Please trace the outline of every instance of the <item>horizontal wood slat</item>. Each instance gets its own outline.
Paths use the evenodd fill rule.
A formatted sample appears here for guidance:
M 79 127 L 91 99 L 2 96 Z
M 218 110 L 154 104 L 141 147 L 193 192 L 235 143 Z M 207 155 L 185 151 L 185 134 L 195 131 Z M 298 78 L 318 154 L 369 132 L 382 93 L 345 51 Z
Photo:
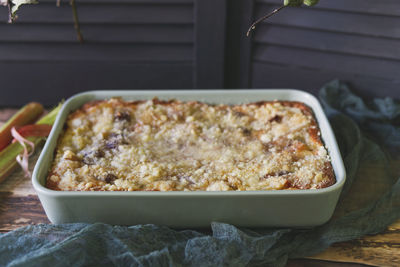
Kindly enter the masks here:
M 43 208 L 37 196 L 37 195 L 18 196 L 14 196 L 13 194 L 5 192 L 0 192 L 0 219 L 0 233 L 13 230 L 17 228 L 33 224 L 46 223 L 50 223 L 44 212 Z M 9 223 L 14 219 L 15 225 L 13 223 Z M 21 214 L 24 214 L 22 218 Z
M 321 0 L 319 4 L 313 7 L 287 8 L 258 27 L 253 37 L 253 49 L 251 85 L 255 87 L 290 87 L 317 91 L 320 86 L 333 79 L 340 79 L 349 81 L 359 90 L 362 95 L 373 96 L 391 96 L 398 97 L 396 93 L 400 87 L 400 78 L 398 74 L 400 67 L 400 27 L 400 2 L 391 0 L 376 1 L 372 0 Z M 259 17 L 269 10 L 283 3 L 279 0 L 257 0 L 255 17 Z
M 80 3 L 99 4 L 97 3 L 106 4 L 111 4 L 109 5 L 118 4 L 130 4 L 134 5 L 139 4 L 167 4 L 171 5 L 178 4 L 192 4 L 194 0 L 79 0 L 76 2 Z M 54 4 L 56 0 L 39 0 L 41 4 L 42 3 L 45 3 Z M 61 0 L 61 4 L 68 4 L 70 0 Z
M 93 4 L 99 4 L 97 3 L 106 4 L 111 4 L 109 5 L 118 4 L 130 4 L 134 5 L 139 4 L 165 4 L 169 5 L 180 4 L 192 4 L 194 0 L 78 0 L 79 3 L 83 3 L 88 4 L 86 3 Z M 55 0 L 40 0 L 40 3 L 54 3 Z M 61 0 L 62 3 L 67 4 L 69 3 L 69 0 Z
M 52 106 L 62 100 L 76 93 L 89 90 L 108 89 L 186 89 L 192 87 L 193 79 L 193 67 L 191 63 L 164 63 L 141 64 L 128 62 L 104 62 L 100 64 L 93 62 L 26 62 L 8 63 L 0 62 L 0 71 L 2 79 L 1 91 L 0 106 L 18 106 L 31 101 L 38 101 L 43 104 L 48 106 Z
M 102 43 L 160 43 L 193 44 L 193 25 L 150 25 L 146 24 L 128 25 L 112 25 L 106 24 L 102 25 L 94 24 L 85 24 L 81 26 L 81 30 L 84 36 L 85 42 Z M 60 42 L 77 43 L 76 32 L 72 24 L 17 24 L 12 25 L 0 24 L 0 42 Z
M 350 13 L 331 10 L 319 10 L 315 8 L 288 8 L 283 10 L 277 15 L 270 18 L 262 24 L 280 24 L 295 27 L 302 27 L 329 31 L 365 35 L 380 37 L 393 38 L 400 39 L 400 17 L 386 16 L 378 16 L 355 13 Z M 276 5 L 260 4 L 256 6 L 254 19 L 262 16 L 267 12 L 272 10 Z
M 55 0 L 40 0 L 40 4 L 21 7 L 17 21 L 12 25 L 6 24 L 7 16 L 7 8 L 0 8 L 0 19 L 4 18 L 0 24 L 0 72 L 3 78 L 1 90 L 0 106 L 18 106 L 26 102 L 35 100 L 47 105 L 53 105 L 63 99 L 81 91 L 100 89 L 158 89 L 167 88 L 176 89 L 193 87 L 194 37 L 194 0 L 188 0 L 81 0 L 77 1 L 78 11 L 82 32 L 85 40 L 84 44 L 78 44 L 73 24 L 72 11 L 68 0 L 61 0 L 61 7 L 56 7 Z
M 392 79 L 385 79 L 375 78 L 368 75 L 358 75 L 339 70 L 335 71 L 296 67 L 292 66 L 279 65 L 267 63 L 256 62 L 251 65 L 253 70 L 251 79 L 253 88 L 285 88 L 302 89 L 317 94 L 321 86 L 334 79 L 339 79 L 350 83 L 354 91 L 358 94 L 367 97 L 383 97 L 389 96 L 399 98 L 400 78 L 396 80 Z
M 257 62 L 266 62 L 309 68 L 346 72 L 352 74 L 369 75 L 373 77 L 389 78 L 398 77 L 400 62 L 398 61 L 362 57 L 353 55 L 333 53 L 329 53 L 299 48 L 295 48 L 271 45 L 267 46 L 256 46 L 254 50 L 253 60 Z
M 162 24 L 166 23 L 173 24 L 193 24 L 193 5 L 189 4 L 178 4 L 174 5 L 168 4 L 158 4 L 146 3 L 134 5 L 130 4 L 103 4 L 79 3 L 78 0 L 77 6 L 79 18 L 81 23 L 94 23 L 105 24 L 107 23 L 144 24 L 148 23 L 153 24 Z M 50 3 L 41 3 L 36 5 L 26 6 L 22 6 L 19 12 L 19 17 L 16 23 L 72 23 L 72 12 L 71 8 L 68 4 L 58 7 L 54 4 Z M 5 23 L 7 19 L 7 8 L 0 8 L 0 17 Z
M 167 61 L 174 62 L 191 62 L 193 59 L 193 49 L 192 45 L 180 45 L 134 44 L 120 45 L 114 44 L 110 45 L 102 44 L 59 44 L 37 43 L 33 44 L 13 43 L 0 43 L 0 61 L 88 61 L 123 61 L 146 62 L 163 62 Z
M 374 57 L 400 60 L 400 39 L 390 39 L 376 38 L 367 36 L 353 35 L 334 32 L 330 32 L 275 25 L 263 25 L 258 27 L 253 40 L 260 45 L 267 45 L 269 44 L 289 46 L 298 47 L 323 51 L 328 51 L 358 55 Z
M 400 16 L 400 6 L 398 0 L 333 0 L 320 0 L 318 4 L 311 8 L 319 9 L 336 10 L 344 12 L 354 12 L 370 14 L 383 15 L 387 15 Z M 282 4 L 283 0 L 257 0 L 258 3 L 262 3 L 275 4 L 277 5 Z M 308 8 L 307 6 L 303 8 Z

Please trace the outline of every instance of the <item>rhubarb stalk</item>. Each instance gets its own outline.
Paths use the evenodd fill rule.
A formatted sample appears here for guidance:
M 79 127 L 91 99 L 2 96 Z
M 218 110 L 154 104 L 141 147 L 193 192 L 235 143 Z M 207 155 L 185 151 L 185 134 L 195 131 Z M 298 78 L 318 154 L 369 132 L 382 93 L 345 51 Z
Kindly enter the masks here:
M 19 155 L 24 152 L 24 147 L 20 144 L 18 142 L 14 142 L 8 146 L 0 152 L 0 183 L 9 175 L 13 172 L 18 165 L 16 158 Z M 53 124 L 58 113 L 62 105 L 60 104 L 49 113 L 39 120 L 36 124 L 47 124 L 51 125 Z M 30 136 L 25 138 L 34 144 L 34 145 L 38 145 L 43 139 L 43 137 L 34 136 Z M 27 147 L 28 151 L 32 151 L 31 147 Z
M 28 104 L 22 108 L 0 128 L 0 151 L 9 145 L 12 139 L 11 131 L 12 127 L 21 126 L 35 122 L 39 117 L 43 113 L 44 109 L 42 105 L 35 102 L 33 102 Z

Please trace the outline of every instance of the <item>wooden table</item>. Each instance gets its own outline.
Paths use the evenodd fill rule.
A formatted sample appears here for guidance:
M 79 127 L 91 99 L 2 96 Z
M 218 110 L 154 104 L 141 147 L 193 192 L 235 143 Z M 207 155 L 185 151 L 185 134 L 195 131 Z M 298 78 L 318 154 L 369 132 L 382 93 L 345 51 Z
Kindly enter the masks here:
M 290 260 L 287 265 L 292 267 L 309 266 L 363 266 L 363 264 L 377 266 L 400 266 L 400 219 L 397 222 L 388 227 L 386 231 L 378 235 L 368 236 L 348 242 L 336 243 L 324 252 L 306 259 Z M 25 177 L 22 171 L 18 169 L 0 185 L 0 232 L 7 232 L 31 224 L 50 223 L 46 216 L 38 198 L 31 184 L 30 179 Z M 15 111 L 14 109 L 4 109 L 0 111 L 0 124 L 8 119 Z M 36 153 L 31 160 L 31 169 L 38 155 Z

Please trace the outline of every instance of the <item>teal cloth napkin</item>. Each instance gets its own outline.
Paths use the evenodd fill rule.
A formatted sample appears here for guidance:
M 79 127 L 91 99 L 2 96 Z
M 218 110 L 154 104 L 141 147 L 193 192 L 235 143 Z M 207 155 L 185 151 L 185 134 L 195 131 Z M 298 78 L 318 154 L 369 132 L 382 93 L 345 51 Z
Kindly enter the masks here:
M 346 85 L 336 80 L 321 88 L 319 97 L 330 120 L 339 144 L 347 172 L 347 181 L 332 219 L 324 225 L 310 229 L 274 229 L 252 230 L 238 228 L 232 225 L 217 222 L 211 223 L 211 232 L 207 233 L 191 230 L 174 230 L 167 227 L 152 225 L 139 225 L 127 227 L 106 225 L 101 223 L 91 224 L 39 225 L 28 226 L 0 235 L 0 266 L 172 266 L 242 266 L 247 265 L 258 266 L 284 266 L 288 258 L 298 258 L 312 255 L 322 251 L 335 242 L 346 241 L 368 234 L 380 233 L 390 224 L 400 218 L 400 184 L 399 173 L 394 162 L 399 160 L 400 150 L 400 104 L 390 98 L 376 99 L 368 104 L 359 97 L 353 94 Z

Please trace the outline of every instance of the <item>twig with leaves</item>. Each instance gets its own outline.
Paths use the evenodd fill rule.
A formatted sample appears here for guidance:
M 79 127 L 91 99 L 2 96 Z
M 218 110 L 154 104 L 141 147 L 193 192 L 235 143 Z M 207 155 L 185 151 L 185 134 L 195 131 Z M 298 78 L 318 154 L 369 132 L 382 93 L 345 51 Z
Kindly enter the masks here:
M 70 0 L 70 4 L 72 8 L 74 24 L 74 28 L 75 28 L 77 34 L 77 38 L 80 43 L 83 43 L 84 41 L 83 36 L 80 30 L 80 26 L 78 16 L 77 9 L 76 5 L 75 0 Z
M 320 1 L 318 0 L 284 0 L 284 4 L 281 6 L 275 9 L 271 12 L 256 20 L 249 28 L 246 34 L 246 36 L 249 36 L 251 32 L 251 31 L 255 30 L 256 26 L 263 21 L 279 12 L 280 11 L 284 8 L 289 6 L 294 7 L 298 7 L 303 5 L 304 4 L 308 6 L 312 6 L 317 4 Z
M 0 5 L 7 6 L 8 8 L 8 23 L 12 23 L 17 19 L 17 15 L 16 13 L 21 5 L 28 4 L 36 4 L 39 2 L 36 0 L 0 0 Z M 75 1 L 76 0 L 70 0 L 70 4 L 72 9 L 73 17 L 74 27 L 77 33 L 77 38 L 80 43 L 84 43 L 84 39 L 82 34 L 80 30 L 80 26 L 78 16 L 77 7 Z M 56 0 L 56 6 L 59 7 L 61 3 L 61 0 Z
M 12 23 L 12 19 L 13 21 L 12 16 L 11 1 L 7 1 L 8 13 L 8 23 Z
M 250 26 L 246 34 L 246 36 L 249 36 L 250 32 L 256 28 L 256 25 L 270 17 L 277 13 L 286 6 L 281 6 L 277 8 L 273 10 L 273 11 L 258 19 Z
M 273 11 L 258 19 L 250 26 L 246 34 L 248 36 L 250 35 L 251 31 L 255 30 L 256 26 L 263 21 L 279 12 L 284 8 L 289 6 L 293 6 L 298 7 L 302 5 L 312 6 L 317 4 L 320 0 L 284 0 L 283 5 L 273 10 Z M 17 18 L 16 13 L 19 7 L 24 4 L 32 4 L 39 3 L 35 0 L 0 0 L 0 5 L 8 6 L 9 14 L 8 22 L 11 23 Z M 84 39 L 80 29 L 80 26 L 78 16 L 77 8 L 75 0 L 70 0 L 70 4 L 72 9 L 74 25 L 77 34 L 77 38 L 80 43 L 84 43 Z M 61 0 L 56 0 L 56 6 L 59 7 L 61 3 Z

